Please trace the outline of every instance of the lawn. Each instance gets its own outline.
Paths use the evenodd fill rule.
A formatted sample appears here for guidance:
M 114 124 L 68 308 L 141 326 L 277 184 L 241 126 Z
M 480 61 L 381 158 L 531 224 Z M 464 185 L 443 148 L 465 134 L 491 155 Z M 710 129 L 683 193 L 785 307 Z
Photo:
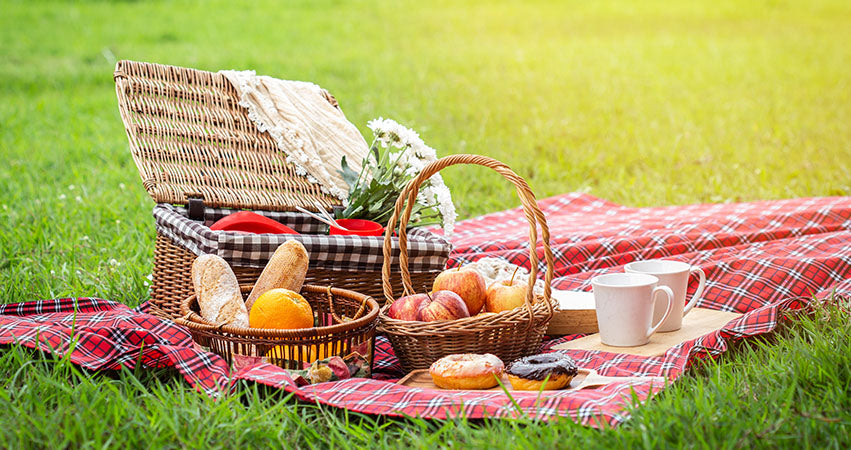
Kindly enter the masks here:
M 14 302 L 65 296 L 97 296 L 136 305 L 146 300 L 154 239 L 151 201 L 140 184 L 117 110 L 112 73 L 116 59 L 142 60 L 207 69 L 254 69 L 261 74 L 316 82 L 336 95 L 349 119 L 365 133 L 368 119 L 388 116 L 414 129 L 442 155 L 464 152 L 485 154 L 504 161 L 527 179 L 539 197 L 579 190 L 623 204 L 642 206 L 851 194 L 851 5 L 842 1 L 537 2 L 265 1 L 250 2 L 0 2 L 0 265 L 0 300 Z M 594 431 L 563 420 L 558 423 L 384 420 L 299 404 L 255 386 L 244 386 L 235 395 L 215 402 L 194 392 L 175 374 L 125 371 L 103 375 L 83 372 L 63 360 L 14 348 L 0 351 L 1 447 L 258 445 L 271 438 L 285 445 L 466 446 L 689 446 L 706 447 L 847 446 L 851 429 L 851 318 L 845 310 L 829 308 L 810 318 L 799 319 L 776 339 L 744 344 L 721 360 L 697 369 L 634 413 L 632 420 L 616 430 Z M 479 168 L 451 168 L 444 173 L 463 218 L 518 205 L 511 186 L 496 175 Z

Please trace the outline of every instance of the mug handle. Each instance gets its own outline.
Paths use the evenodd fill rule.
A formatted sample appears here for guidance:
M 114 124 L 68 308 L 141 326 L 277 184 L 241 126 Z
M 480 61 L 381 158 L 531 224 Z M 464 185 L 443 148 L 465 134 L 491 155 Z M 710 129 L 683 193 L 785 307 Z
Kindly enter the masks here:
M 652 292 L 653 304 L 655 305 L 657 298 L 657 294 L 661 292 L 665 294 L 668 302 L 665 314 L 663 316 L 658 322 L 658 323 L 651 327 L 647 330 L 645 338 L 648 338 L 654 334 L 661 325 L 668 317 L 672 311 L 673 303 L 673 298 L 674 296 L 672 291 L 669 287 L 665 286 L 659 286 L 654 288 Z
M 705 288 L 706 280 L 706 276 L 704 271 L 698 267 L 693 267 L 690 271 L 689 278 L 692 274 L 697 273 L 699 278 L 699 285 L 688 304 L 685 306 L 683 316 L 687 315 L 690 311 L 697 303 L 701 299 L 703 292 Z

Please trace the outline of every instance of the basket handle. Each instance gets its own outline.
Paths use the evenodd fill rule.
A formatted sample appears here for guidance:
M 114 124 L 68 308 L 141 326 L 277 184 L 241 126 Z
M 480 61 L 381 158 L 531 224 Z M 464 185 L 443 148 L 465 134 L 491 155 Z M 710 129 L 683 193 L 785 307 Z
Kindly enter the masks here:
M 334 308 L 334 304 L 332 291 L 332 287 L 328 285 L 327 289 L 326 294 L 329 306 L 329 311 L 332 317 L 339 323 L 343 323 L 352 321 L 358 319 L 365 311 L 368 299 L 373 297 L 367 296 L 364 297 L 360 306 L 352 318 L 346 320 L 342 317 L 337 315 Z
M 394 212 L 389 219 L 384 236 L 382 277 L 383 289 L 387 304 L 392 304 L 395 299 L 390 281 L 391 273 L 390 264 L 392 253 L 392 237 L 398 217 L 399 221 L 399 260 L 404 291 L 403 295 L 414 295 L 408 264 L 407 241 L 406 229 L 420 186 L 433 175 L 447 167 L 460 164 L 480 165 L 492 169 L 514 184 L 530 227 L 530 271 L 527 294 L 525 298 L 525 306 L 529 314 L 530 324 L 533 319 L 532 304 L 534 300 L 534 285 L 538 275 L 537 234 L 537 225 L 540 225 L 544 254 L 547 266 L 545 277 L 544 297 L 550 316 L 554 313 L 551 301 L 551 283 L 553 276 L 554 259 L 551 251 L 549 230 L 543 213 L 538 206 L 535 196 L 526 181 L 501 162 L 485 156 L 466 154 L 458 154 L 444 157 L 427 165 L 420 173 L 405 186 L 396 202 Z M 401 208 L 407 203 L 403 214 Z

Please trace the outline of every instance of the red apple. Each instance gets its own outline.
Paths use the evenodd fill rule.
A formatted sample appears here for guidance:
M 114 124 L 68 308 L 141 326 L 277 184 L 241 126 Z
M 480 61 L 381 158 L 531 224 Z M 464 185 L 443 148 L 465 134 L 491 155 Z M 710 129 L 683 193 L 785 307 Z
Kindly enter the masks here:
M 441 290 L 430 293 L 430 298 L 420 304 L 420 308 L 417 314 L 417 319 L 421 321 L 434 321 L 453 320 L 470 316 L 467 306 L 459 295 L 451 291 L 445 290 Z
M 480 312 L 485 302 L 486 292 L 487 287 L 483 278 L 478 272 L 472 269 L 464 269 L 459 267 L 458 269 L 452 269 L 444 271 L 437 276 L 433 284 L 433 291 L 448 290 L 453 292 L 459 295 L 465 303 L 471 316 Z
M 417 320 L 417 314 L 423 302 L 429 300 L 428 296 L 425 294 L 416 294 L 414 295 L 401 297 L 392 303 L 387 313 L 389 317 L 400 320 L 404 320 L 413 321 Z
M 512 280 L 506 281 L 499 281 L 492 284 L 486 291 L 485 310 L 491 312 L 498 312 L 512 309 L 524 305 L 527 292 L 527 286 L 516 283 Z

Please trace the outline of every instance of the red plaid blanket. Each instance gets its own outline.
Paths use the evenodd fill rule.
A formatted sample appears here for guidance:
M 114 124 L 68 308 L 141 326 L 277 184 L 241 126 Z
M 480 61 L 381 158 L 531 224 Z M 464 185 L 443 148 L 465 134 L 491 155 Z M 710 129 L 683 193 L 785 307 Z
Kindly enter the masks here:
M 851 198 L 819 198 L 749 203 L 658 208 L 626 208 L 583 194 L 568 194 L 539 201 L 549 220 L 557 262 L 555 288 L 589 290 L 589 279 L 602 272 L 622 270 L 622 265 L 637 259 L 667 257 L 699 265 L 708 275 L 702 307 L 747 313 L 720 330 L 672 348 L 663 356 L 650 358 L 603 352 L 568 351 L 578 364 L 611 376 L 663 375 L 674 381 L 697 358 L 725 353 L 730 342 L 773 331 L 786 312 L 804 307 L 811 295 L 821 299 L 832 293 L 851 294 Z M 231 388 L 236 380 L 250 380 L 293 392 L 298 398 L 367 413 L 444 418 L 463 414 L 470 418 L 526 416 L 547 419 L 565 416 L 592 426 L 613 426 L 625 420 L 634 395 L 642 402 L 663 387 L 641 383 L 613 383 L 597 389 L 560 392 L 539 399 L 538 393 L 513 393 L 513 403 L 503 392 L 450 392 L 401 387 L 391 381 L 403 375 L 387 341 L 379 337 L 376 346 L 375 379 L 351 379 L 299 387 L 284 370 L 268 364 L 253 365 L 232 374 L 222 358 L 193 348 L 189 334 L 179 326 L 144 313 L 105 299 L 79 298 L 0 305 L 0 344 L 18 344 L 69 356 L 74 363 L 95 370 L 137 366 L 177 368 L 192 385 L 212 395 Z M 508 210 L 459 223 L 454 241 L 456 248 L 450 264 L 455 265 L 486 256 L 499 256 L 528 267 L 527 225 L 521 210 Z M 545 349 L 578 336 L 567 336 L 544 343 Z

